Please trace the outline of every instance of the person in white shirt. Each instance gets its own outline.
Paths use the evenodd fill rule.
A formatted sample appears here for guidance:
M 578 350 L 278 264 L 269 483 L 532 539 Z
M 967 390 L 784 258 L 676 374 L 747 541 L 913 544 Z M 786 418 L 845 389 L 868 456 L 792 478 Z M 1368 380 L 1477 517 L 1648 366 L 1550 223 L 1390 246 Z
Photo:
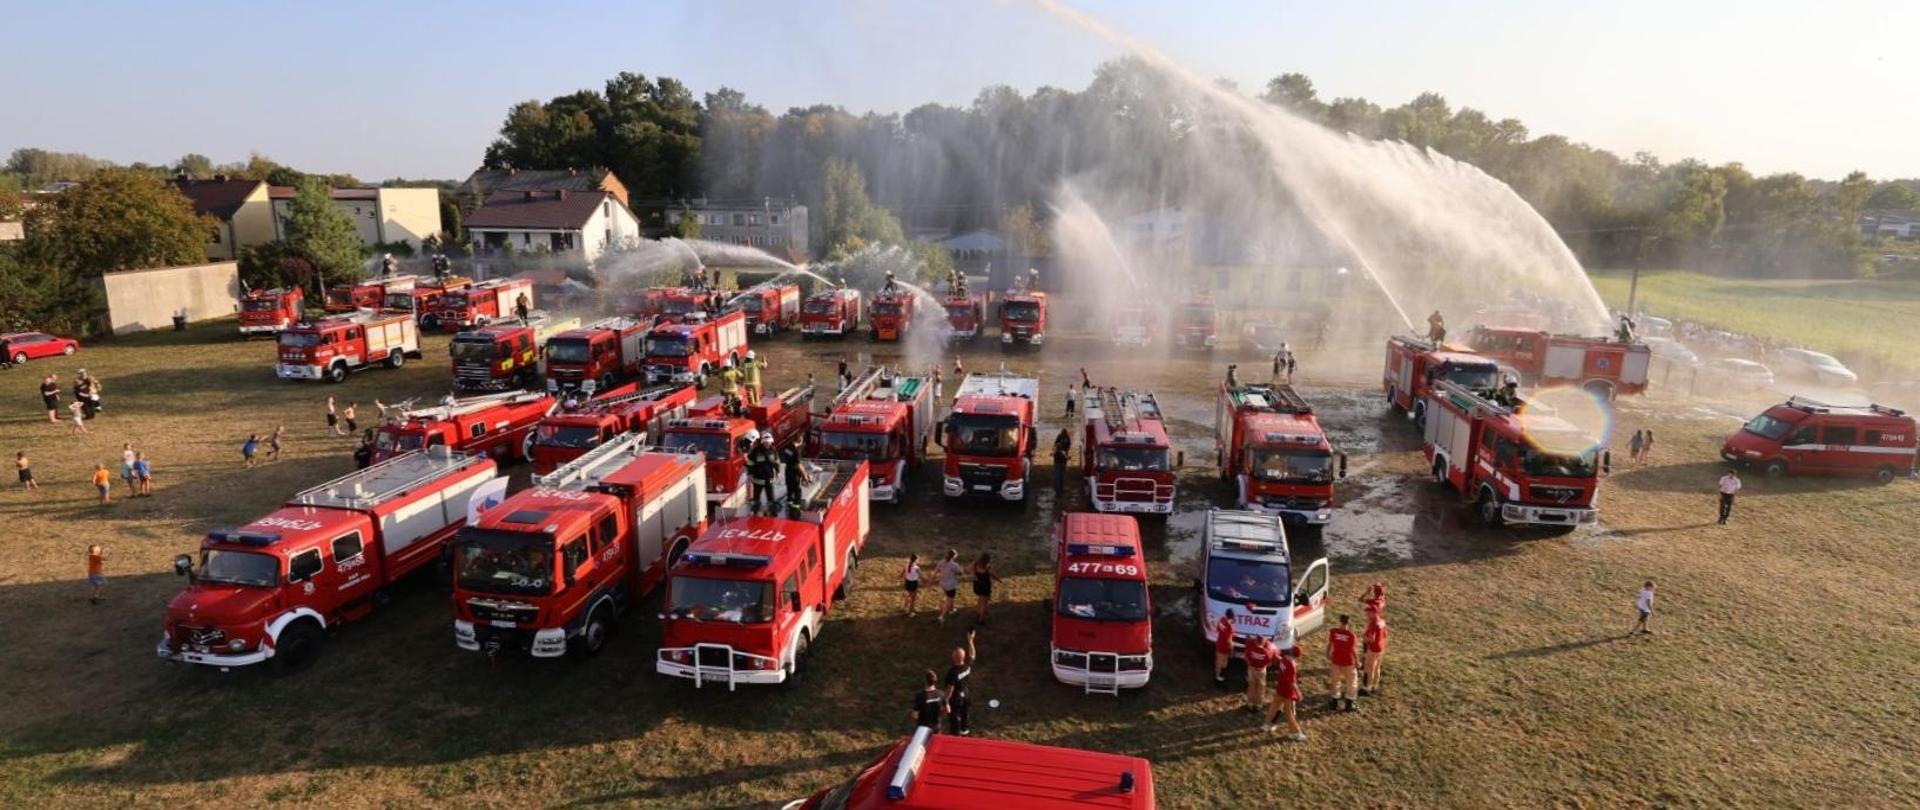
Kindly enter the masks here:
M 1640 591 L 1636 600 L 1636 606 L 1638 613 L 1638 620 L 1628 635 L 1630 636 L 1641 633 L 1652 634 L 1648 625 L 1653 609 L 1655 594 L 1655 589 L 1653 580 L 1647 580 Z
M 1719 498 L 1719 510 L 1718 525 L 1726 525 L 1733 508 L 1735 496 L 1743 485 L 1735 470 L 1728 470 L 1726 474 L 1721 477 L 1718 484 Z
M 917 554 L 911 554 L 902 574 L 904 591 L 903 600 L 903 610 L 909 618 L 914 615 L 917 604 L 917 593 L 920 583 L 921 571 Z

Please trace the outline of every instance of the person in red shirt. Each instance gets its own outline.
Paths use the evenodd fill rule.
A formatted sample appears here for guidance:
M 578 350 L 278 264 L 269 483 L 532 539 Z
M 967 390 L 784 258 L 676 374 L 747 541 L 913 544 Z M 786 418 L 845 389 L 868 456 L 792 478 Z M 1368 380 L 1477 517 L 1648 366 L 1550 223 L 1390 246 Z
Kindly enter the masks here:
M 1354 700 L 1357 694 L 1356 645 L 1357 639 L 1350 627 L 1350 615 L 1343 614 L 1338 617 L 1339 626 L 1330 631 L 1328 639 L 1328 653 L 1332 671 L 1332 700 L 1330 708 L 1340 710 L 1344 699 L 1344 707 L 1348 712 L 1356 709 Z
M 1246 697 L 1248 711 L 1256 713 L 1260 712 L 1265 703 L 1266 670 L 1278 654 L 1278 650 L 1268 638 L 1261 636 L 1252 638 L 1245 646 L 1243 651 L 1248 681 Z
M 1363 677 L 1360 692 L 1361 696 L 1370 696 L 1377 693 L 1380 669 L 1388 638 L 1388 626 L 1380 610 L 1369 609 L 1368 614 L 1368 623 L 1363 634 Z
M 1277 655 L 1273 664 L 1276 674 L 1275 690 L 1266 714 L 1264 729 L 1271 734 L 1277 730 L 1276 720 L 1281 713 L 1285 714 L 1290 733 L 1284 739 L 1289 742 L 1305 741 L 1306 737 L 1297 720 L 1297 705 L 1302 696 L 1298 688 L 1297 666 L 1295 660 L 1300 654 L 1300 647 L 1296 644 Z
M 1364 609 L 1370 612 L 1378 612 L 1383 613 L 1386 601 L 1386 595 L 1384 583 L 1380 582 L 1375 582 L 1368 591 L 1363 594 L 1361 601 Z
M 1234 612 L 1229 608 L 1223 613 L 1216 626 L 1215 655 L 1215 684 L 1222 687 L 1226 684 L 1225 672 L 1232 655 L 1232 641 L 1234 634 Z

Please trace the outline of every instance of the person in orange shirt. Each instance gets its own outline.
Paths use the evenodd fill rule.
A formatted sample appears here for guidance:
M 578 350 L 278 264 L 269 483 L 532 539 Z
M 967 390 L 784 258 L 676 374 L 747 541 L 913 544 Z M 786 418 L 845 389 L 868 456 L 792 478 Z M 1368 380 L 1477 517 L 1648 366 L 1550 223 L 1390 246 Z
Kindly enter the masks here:
M 106 504 L 110 502 L 110 484 L 111 478 L 104 464 L 97 464 L 92 474 L 92 481 L 98 492 L 101 504 Z
M 1363 696 L 1371 696 L 1377 693 L 1380 670 L 1388 638 L 1388 626 L 1381 611 L 1369 607 L 1368 614 L 1368 623 L 1363 633 L 1362 685 L 1359 692 Z
M 88 569 L 88 582 L 91 587 L 90 600 L 91 604 L 100 604 L 102 600 L 102 592 L 106 584 L 106 579 L 104 575 L 104 558 L 106 553 L 103 547 L 99 545 L 91 545 L 88 549 L 87 561 Z
M 1225 672 L 1232 657 L 1232 645 L 1235 632 L 1234 611 L 1228 608 L 1216 623 L 1215 658 L 1215 685 L 1224 688 L 1226 684 Z
M 1338 617 L 1338 626 L 1328 633 L 1328 653 L 1331 666 L 1332 694 L 1331 708 L 1336 710 L 1342 708 L 1342 701 L 1347 711 L 1354 711 L 1357 693 L 1356 648 L 1357 638 L 1349 627 L 1350 617 L 1344 613 Z
M 1253 636 L 1245 645 L 1243 652 L 1248 681 L 1246 694 L 1247 710 L 1256 713 L 1261 711 L 1266 701 L 1265 696 L 1266 674 L 1269 666 L 1279 655 L 1279 651 L 1266 636 Z

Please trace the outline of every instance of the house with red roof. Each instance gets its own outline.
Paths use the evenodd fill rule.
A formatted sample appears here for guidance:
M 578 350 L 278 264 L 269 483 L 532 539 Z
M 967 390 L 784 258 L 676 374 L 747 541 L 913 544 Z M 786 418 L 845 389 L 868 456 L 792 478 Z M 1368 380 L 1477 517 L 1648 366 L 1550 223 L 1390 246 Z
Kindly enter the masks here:
M 267 184 L 257 180 L 233 179 L 226 175 L 216 175 L 209 179 L 182 177 L 173 180 L 172 185 L 186 197 L 196 212 L 213 218 L 218 221 L 209 237 L 207 252 L 209 261 L 235 260 L 240 249 L 277 240 L 272 207 Z
M 607 191 L 550 190 L 546 191 L 496 191 L 488 195 L 483 203 L 464 223 L 476 256 L 499 255 L 509 250 L 518 253 L 574 254 L 591 264 L 599 259 L 610 247 L 637 244 L 641 237 L 640 224 L 628 208 Z

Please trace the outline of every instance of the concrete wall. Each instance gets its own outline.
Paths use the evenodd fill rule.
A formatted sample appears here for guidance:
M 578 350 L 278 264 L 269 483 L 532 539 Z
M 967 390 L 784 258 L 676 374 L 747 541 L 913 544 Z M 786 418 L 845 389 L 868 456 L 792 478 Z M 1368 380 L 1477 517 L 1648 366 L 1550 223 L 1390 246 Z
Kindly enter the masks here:
M 418 251 L 423 240 L 443 230 L 440 214 L 438 189 L 430 188 L 382 188 L 379 193 L 385 242 L 406 241 Z
M 149 329 L 170 328 L 173 316 L 183 310 L 190 322 L 230 316 L 235 313 L 240 292 L 237 263 L 229 261 L 190 266 L 138 270 L 110 273 L 102 277 L 111 331 L 117 335 Z

